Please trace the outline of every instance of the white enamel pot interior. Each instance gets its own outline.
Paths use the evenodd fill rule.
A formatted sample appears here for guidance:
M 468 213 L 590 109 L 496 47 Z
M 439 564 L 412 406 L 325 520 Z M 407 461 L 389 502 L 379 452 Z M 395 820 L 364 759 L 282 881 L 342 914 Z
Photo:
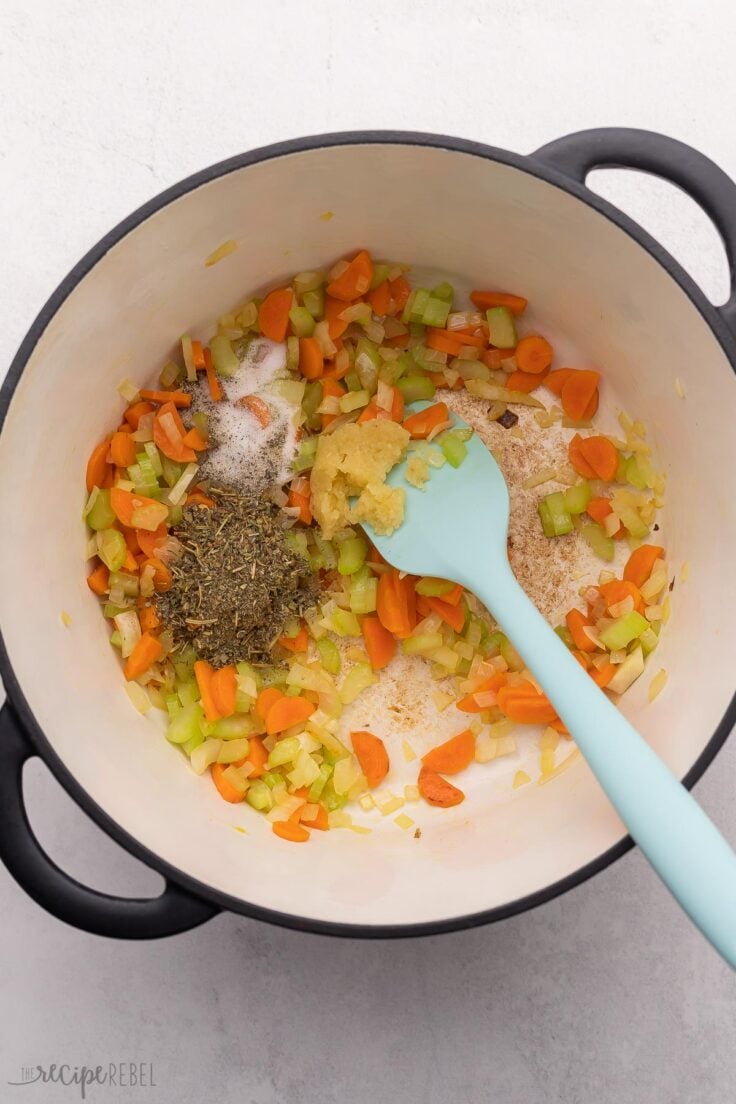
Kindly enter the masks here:
M 690 564 L 690 580 L 674 590 L 673 615 L 655 659 L 669 674 L 668 690 L 650 707 L 643 678 L 625 698 L 624 712 L 680 778 L 704 763 L 724 736 L 732 695 L 736 633 L 734 573 L 726 570 L 736 546 L 736 513 L 728 474 L 736 469 L 733 369 L 724 349 L 726 330 L 693 291 L 604 209 L 582 199 L 583 190 L 526 160 L 461 143 L 425 144 L 423 137 L 347 137 L 332 144 L 286 147 L 218 168 L 150 206 L 71 277 L 63 299 L 27 357 L 0 437 L 0 505 L 6 535 L 0 550 L 0 617 L 15 701 L 20 703 L 42 753 L 88 810 L 104 812 L 120 838 L 150 862 L 223 905 L 305 927 L 355 926 L 355 933 L 431 931 L 500 916 L 543 900 L 595 870 L 624 848 L 625 830 L 582 760 L 550 784 L 501 793 L 479 772 L 469 777 L 464 805 L 422 817 L 422 839 L 398 830 L 387 817 L 368 836 L 333 830 L 298 848 L 277 839 L 264 819 L 222 802 L 208 779 L 195 776 L 177 751 L 129 703 L 105 624 L 84 580 L 83 478 L 87 454 L 122 411 L 116 387 L 123 375 L 148 384 L 185 331 L 207 335 L 215 318 L 251 292 L 365 246 L 379 257 L 401 259 L 469 286 L 505 287 L 530 297 L 540 330 L 564 334 L 604 373 L 606 404 L 633 411 L 649 425 L 660 464 L 667 472 L 666 541 L 672 565 Z M 212 268 L 203 259 L 227 238 L 237 241 L 238 251 Z M 676 394 L 674 377 L 680 376 L 687 398 Z

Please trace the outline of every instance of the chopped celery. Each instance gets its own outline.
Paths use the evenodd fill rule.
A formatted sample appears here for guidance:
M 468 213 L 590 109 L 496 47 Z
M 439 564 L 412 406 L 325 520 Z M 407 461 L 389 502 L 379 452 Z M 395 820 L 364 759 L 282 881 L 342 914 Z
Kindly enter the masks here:
M 283 776 L 277 772 L 265 771 L 261 778 L 272 791 L 277 786 L 283 784 L 284 780 Z
M 333 675 L 338 674 L 341 668 L 341 659 L 339 650 L 332 640 L 325 638 L 321 638 L 317 643 L 317 649 L 322 667 L 329 673 Z
M 331 778 L 324 787 L 321 800 L 328 812 L 332 812 L 342 808 L 348 802 L 348 794 L 337 795 Z
M 431 296 L 425 305 L 421 319 L 422 324 L 434 327 L 444 327 L 451 308 L 451 302 L 443 299 Z
M 97 531 L 107 529 L 113 525 L 116 520 L 116 516 L 110 504 L 110 489 L 99 489 L 92 506 L 86 516 L 87 523 L 92 529 Z
M 423 596 L 434 597 L 441 597 L 451 592 L 454 588 L 456 584 L 449 581 L 431 577 L 424 577 L 419 579 L 416 585 L 416 593 Z
M 435 397 L 436 386 L 428 376 L 414 372 L 401 377 L 397 382 L 397 386 L 407 404 L 422 400 L 430 400 Z
M 658 637 L 656 631 L 650 627 L 641 634 L 639 641 L 642 647 L 644 656 L 649 655 L 656 647 L 658 643 Z
M 612 562 L 614 558 L 615 548 L 613 539 L 607 535 L 600 525 L 592 523 L 581 526 L 580 533 L 583 538 L 597 556 L 607 562 Z
M 638 489 L 643 490 L 647 488 L 647 481 L 641 471 L 636 454 L 632 454 L 626 461 L 625 472 L 627 481 Z
M 627 469 L 628 457 L 625 457 L 619 452 L 617 469 L 614 481 L 618 483 L 623 483 L 627 482 Z
M 369 568 L 365 567 L 351 577 L 350 606 L 351 611 L 358 615 L 364 615 L 375 612 L 377 606 L 377 593 L 378 581 Z
M 198 685 L 194 679 L 188 679 L 177 683 L 177 694 L 182 705 L 185 706 L 196 703 L 199 700 L 200 694 Z
M 184 379 L 185 373 L 181 366 L 172 361 L 167 361 L 161 371 L 159 378 L 159 384 L 163 389 L 167 389 L 180 382 Z
M 246 802 L 259 812 L 269 812 L 273 806 L 273 798 L 269 786 L 260 779 L 255 779 L 251 783 L 246 795 Z
M 291 546 L 292 550 L 305 559 L 309 559 L 307 534 L 302 530 L 293 529 L 285 531 L 286 542 Z
M 370 290 L 374 290 L 387 279 L 391 267 L 387 264 L 381 263 L 379 264 L 374 264 L 372 277 L 370 286 Z
M 218 762 L 222 764 L 236 763 L 247 757 L 249 750 L 249 742 L 247 738 L 235 738 L 223 743 L 218 756 Z
M 109 582 L 111 591 L 115 587 L 119 586 L 126 597 L 136 597 L 139 592 L 139 582 L 138 577 L 126 572 L 111 572 Z
M 330 763 L 324 762 L 319 766 L 319 773 L 317 777 L 312 783 L 309 790 L 308 797 L 309 802 L 312 803 L 319 801 L 326 785 L 332 776 L 334 769 L 334 765 Z
M 114 529 L 105 529 L 98 532 L 97 543 L 99 557 L 111 573 L 118 572 L 122 567 L 127 555 L 127 546 L 122 533 Z
M 236 375 L 240 367 L 240 362 L 233 350 L 230 340 L 225 335 L 217 335 L 210 341 L 210 349 L 213 367 L 218 374 L 225 377 L 232 377 Z
M 402 652 L 407 655 L 418 654 L 425 652 L 434 651 L 443 646 L 443 638 L 441 633 L 426 632 L 418 634 L 407 638 L 402 641 Z
M 446 281 L 444 281 L 432 289 L 431 294 L 433 298 L 446 301 L 452 305 L 454 295 L 454 290 L 453 285 Z
M 179 464 L 162 454 L 161 459 L 162 470 L 164 481 L 169 487 L 173 487 L 180 478 L 183 471 L 183 465 Z
M 183 744 L 201 733 L 201 725 L 204 715 L 202 707 L 198 702 L 183 707 L 177 715 L 170 720 L 166 735 L 168 740 L 175 744 Z
M 617 668 L 615 674 L 606 688 L 614 693 L 622 693 L 644 672 L 644 655 L 641 647 L 636 647 Z
M 314 319 L 321 319 L 324 313 L 324 288 L 320 288 L 311 290 L 304 293 L 303 297 L 303 304 L 307 311 L 311 314 Z
M 486 313 L 489 329 L 489 343 L 498 348 L 514 348 L 517 343 L 517 337 L 514 318 L 511 312 L 508 308 L 502 306 L 489 308 Z
M 347 372 L 344 378 L 344 382 L 350 392 L 356 392 L 363 389 L 361 381 L 356 370 L 353 368 Z
M 221 719 L 212 724 L 211 735 L 217 738 L 227 741 L 234 741 L 248 737 L 253 734 L 253 730 L 256 726 L 253 718 L 249 714 L 235 714 Z M 248 748 L 240 758 L 248 754 Z
M 271 686 L 286 687 L 287 671 L 282 667 L 263 667 L 260 672 L 263 686 L 267 687 Z
M 430 290 L 422 288 L 417 288 L 410 296 L 402 315 L 402 322 L 408 322 L 421 323 L 423 314 L 430 297 Z
M 112 619 L 119 615 L 118 614 L 126 612 L 133 607 L 129 606 L 121 606 L 109 601 L 102 606 L 104 618 Z
M 567 508 L 565 495 L 561 492 L 555 492 L 545 496 L 538 504 L 538 510 L 545 537 L 555 537 L 565 535 L 571 532 L 573 528 L 573 522 Z
M 522 671 L 525 667 L 525 663 L 517 651 L 505 635 L 506 634 L 500 633 L 502 639 L 498 643 L 499 653 L 512 671 Z
M 368 545 L 366 539 L 357 535 L 338 542 L 338 572 L 342 575 L 351 575 L 358 571 L 364 564 L 368 553 Z
M 336 608 L 332 614 L 332 625 L 335 632 L 340 636 L 360 636 L 360 626 L 356 616 L 352 611 Z
M 466 458 L 467 454 L 467 448 L 465 443 L 457 433 L 453 431 L 447 431 L 438 438 L 438 443 L 445 458 L 454 468 L 458 468 Z
M 368 405 L 371 398 L 369 391 L 365 389 L 361 389 L 358 391 L 348 391 L 348 393 L 340 397 L 339 401 L 340 413 L 350 413 Z
M 169 506 L 169 515 L 168 519 L 171 525 L 175 526 L 179 525 L 182 519 L 184 507 L 180 504 Z
M 306 307 L 295 306 L 289 312 L 289 317 L 294 334 L 298 337 L 307 337 L 312 335 L 315 325 L 314 317 Z
M 485 654 L 490 655 L 494 655 L 501 654 L 501 647 L 504 642 L 508 643 L 507 639 L 504 633 L 498 630 L 488 633 L 486 638 L 480 642 L 485 645 Z M 485 628 L 485 622 L 481 622 L 481 627 Z
M 156 445 L 152 442 L 146 442 L 144 445 L 145 452 L 150 462 L 156 478 L 162 477 L 163 471 L 161 455 Z
M 569 514 L 574 515 L 579 515 L 583 513 L 591 499 L 592 495 L 592 490 L 587 480 L 584 480 L 568 488 L 564 493 L 564 499 L 566 508 Z
M 294 371 L 298 370 L 300 353 L 299 348 L 299 339 L 294 335 L 290 335 L 287 339 L 287 353 L 286 368 L 289 370 Z
M 616 501 L 614 508 L 619 517 L 621 522 L 633 539 L 643 539 L 649 535 L 649 526 L 643 522 L 636 509 L 620 502 Z
M 337 565 L 337 557 L 335 553 L 334 548 L 330 541 L 326 540 L 316 531 L 314 534 L 314 540 L 324 563 L 325 570 L 334 570 Z
M 377 677 L 374 673 L 369 663 L 358 663 L 347 674 L 339 690 L 340 701 L 344 704 L 351 704 L 366 689 L 377 681 Z
M 631 642 L 648 630 L 650 626 L 646 618 L 633 609 L 629 614 L 617 619 L 599 633 L 601 641 L 611 652 L 625 647 Z
M 356 347 L 356 361 L 363 355 L 367 356 L 376 368 L 380 367 L 381 361 L 378 346 L 367 338 L 361 336 L 358 340 Z
M 314 380 L 307 383 L 302 401 L 301 406 L 310 428 L 319 428 L 321 424 L 321 417 L 316 414 L 317 409 L 321 404 L 323 396 L 323 388 L 320 380 Z
M 122 637 L 119 631 L 115 629 L 110 636 L 109 640 L 112 646 L 118 649 L 122 649 Z
M 270 752 L 267 762 L 268 767 L 276 767 L 285 765 L 294 762 L 296 758 L 302 750 L 299 738 L 291 736 L 279 741 Z
M 173 719 L 181 710 L 181 704 L 178 697 L 175 693 L 165 695 L 165 706 L 170 719 Z
M 315 436 L 301 441 L 296 454 L 291 464 L 292 470 L 299 473 L 309 469 L 313 466 L 318 444 L 318 437 Z
M 568 648 L 574 647 L 574 640 L 568 628 L 564 625 L 560 625 L 555 627 L 554 631 Z
M 182 750 L 189 756 L 191 756 L 192 752 L 204 742 L 205 736 L 203 730 L 196 733 L 188 740 L 181 745 Z

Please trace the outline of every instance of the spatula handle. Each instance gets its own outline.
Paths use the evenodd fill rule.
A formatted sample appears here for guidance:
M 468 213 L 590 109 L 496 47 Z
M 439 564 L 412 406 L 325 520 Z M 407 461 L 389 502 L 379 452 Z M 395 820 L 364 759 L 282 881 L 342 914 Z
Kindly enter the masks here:
M 699 928 L 732 967 L 736 967 L 736 854 L 686 789 L 587 674 L 527 596 L 508 566 L 498 567 L 489 586 L 479 588 L 477 578 L 471 587 L 491 612 L 523 658 L 559 714 L 627 828 L 665 884 Z

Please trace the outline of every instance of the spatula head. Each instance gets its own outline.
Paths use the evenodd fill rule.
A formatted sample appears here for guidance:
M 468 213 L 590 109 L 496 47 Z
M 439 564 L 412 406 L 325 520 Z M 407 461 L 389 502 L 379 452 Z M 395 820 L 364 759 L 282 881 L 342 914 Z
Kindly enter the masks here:
M 471 586 L 479 571 L 488 571 L 491 561 L 502 555 L 505 561 L 509 508 L 509 496 L 505 481 L 495 459 L 479 437 L 474 433 L 466 443 L 467 455 L 457 469 L 447 462 L 440 468 L 430 468 L 431 475 L 421 490 L 406 482 L 406 459 L 392 470 L 387 479 L 388 484 L 405 489 L 405 521 L 391 536 L 378 536 L 370 525 L 365 525 L 365 530 L 382 555 L 390 564 L 407 573 L 448 578 Z M 458 415 L 450 414 L 455 427 L 469 427 Z M 407 412 L 422 410 L 431 403 L 414 403 Z

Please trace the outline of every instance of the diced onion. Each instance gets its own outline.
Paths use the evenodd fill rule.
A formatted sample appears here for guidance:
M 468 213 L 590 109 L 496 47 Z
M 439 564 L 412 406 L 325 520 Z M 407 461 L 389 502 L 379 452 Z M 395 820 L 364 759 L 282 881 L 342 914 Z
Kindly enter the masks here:
M 206 268 L 214 265 L 227 256 L 233 253 L 238 248 L 237 243 L 231 239 L 224 242 L 219 246 L 206 258 L 204 264 Z
M 330 358 L 335 356 L 337 349 L 329 334 L 329 323 L 324 319 L 316 324 L 313 335 L 317 341 L 324 356 Z
M 129 403 L 137 402 L 140 396 L 139 388 L 132 379 L 125 377 L 119 384 L 117 389 L 122 398 Z
M 662 667 L 651 681 L 648 691 L 648 698 L 651 703 L 662 691 L 667 681 L 668 676 L 666 670 Z
M 143 443 L 153 440 L 153 427 L 155 416 L 154 411 L 141 416 L 139 420 L 137 429 L 131 435 L 132 440 Z
M 136 709 L 139 713 L 144 714 L 148 712 L 151 708 L 151 701 L 148 694 L 144 688 L 135 681 L 131 681 L 125 683 L 125 688 L 129 698 Z
M 138 614 L 134 611 L 126 611 L 114 617 L 114 623 L 121 636 L 121 653 L 123 658 L 129 657 L 140 639 L 142 634 Z
M 522 482 L 522 487 L 526 489 L 532 489 L 555 479 L 556 475 L 556 469 L 548 467 L 533 475 L 528 477 Z
M 166 498 L 169 505 L 177 505 L 182 501 L 186 494 L 188 488 L 194 479 L 199 469 L 197 463 L 189 463 L 175 485 L 170 489 Z
M 190 762 L 193 769 L 197 774 L 203 774 L 207 768 L 216 762 L 222 747 L 223 743 L 221 739 L 209 738 L 193 750 L 190 757 Z

